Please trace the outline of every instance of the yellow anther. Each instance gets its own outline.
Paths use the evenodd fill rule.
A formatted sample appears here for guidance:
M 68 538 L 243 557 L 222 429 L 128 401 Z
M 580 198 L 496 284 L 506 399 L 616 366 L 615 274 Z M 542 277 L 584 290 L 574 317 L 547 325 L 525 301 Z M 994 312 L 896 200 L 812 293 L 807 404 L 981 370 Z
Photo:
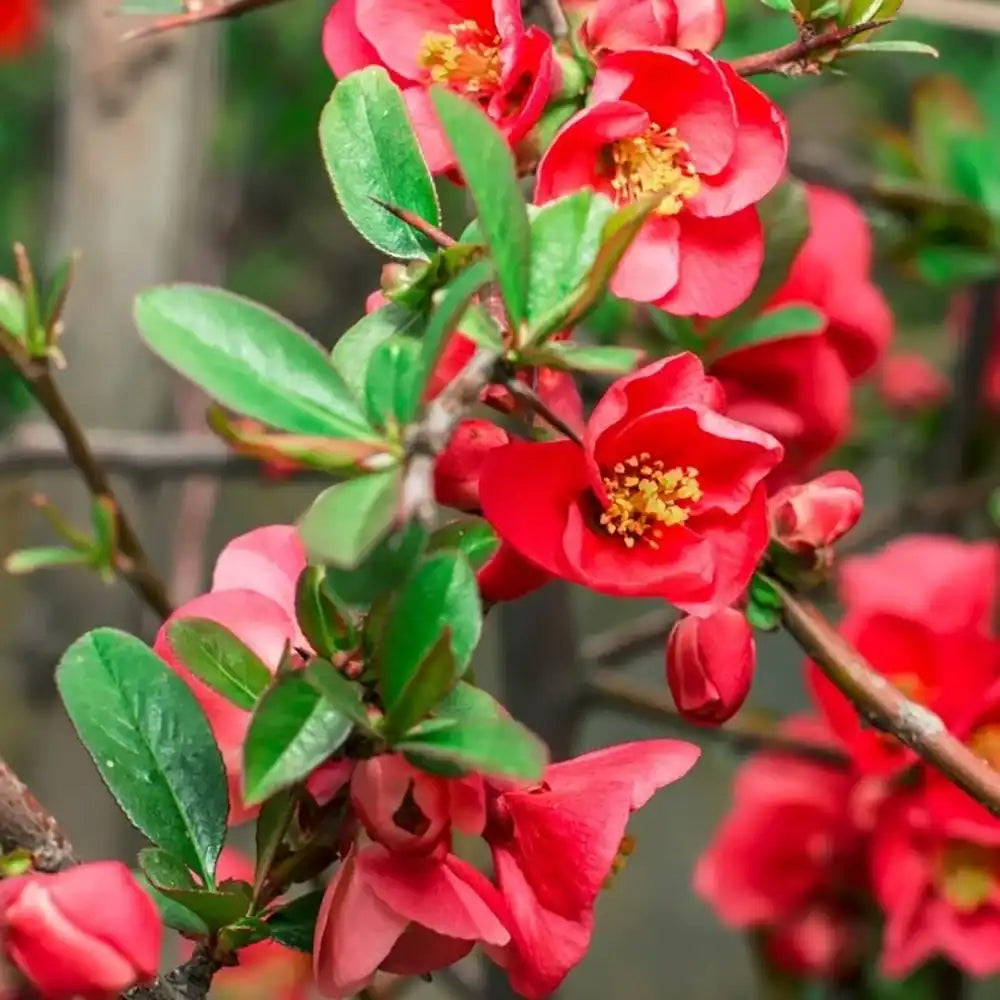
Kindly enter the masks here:
M 611 185 L 620 204 L 626 204 L 653 192 L 667 192 L 655 211 L 662 215 L 676 215 L 688 200 L 698 194 L 701 183 L 691 161 L 689 147 L 677 135 L 676 128 L 664 130 L 653 124 L 640 136 L 617 140 L 609 146 L 612 165 Z
M 432 32 L 424 35 L 418 55 L 418 62 L 425 70 L 431 82 L 443 84 L 456 91 L 470 97 L 487 97 L 499 87 L 501 73 L 500 38 L 471 19 L 450 25 L 447 33 Z

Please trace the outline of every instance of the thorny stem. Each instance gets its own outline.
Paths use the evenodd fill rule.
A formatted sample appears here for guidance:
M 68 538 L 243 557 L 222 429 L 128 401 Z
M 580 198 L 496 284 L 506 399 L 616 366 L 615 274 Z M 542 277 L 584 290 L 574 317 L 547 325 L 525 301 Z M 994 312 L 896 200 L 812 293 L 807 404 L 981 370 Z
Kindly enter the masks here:
M 891 23 L 891 19 L 880 19 L 840 28 L 836 28 L 811 37 L 804 36 L 793 42 L 765 52 L 733 60 L 730 64 L 734 71 L 743 77 L 767 73 L 790 75 L 807 70 L 810 65 L 810 57 L 819 53 L 838 48 L 846 42 L 859 35 Z
M 94 499 L 107 498 L 115 506 L 119 543 L 115 569 L 160 618 L 167 618 L 173 611 L 164 583 L 155 570 L 136 532 L 116 496 L 105 469 L 96 458 L 79 423 L 69 407 L 52 375 L 49 358 L 31 358 L 22 344 L 9 330 L 0 325 L 0 355 L 5 356 L 24 381 L 36 400 L 45 411 L 61 435 L 71 461 L 81 474 Z

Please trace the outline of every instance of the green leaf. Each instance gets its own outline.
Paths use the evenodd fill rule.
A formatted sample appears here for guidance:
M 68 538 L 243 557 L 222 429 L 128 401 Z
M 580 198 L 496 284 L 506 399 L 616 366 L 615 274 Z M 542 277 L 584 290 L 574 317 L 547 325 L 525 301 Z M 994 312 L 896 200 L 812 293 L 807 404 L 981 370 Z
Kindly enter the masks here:
M 287 947 L 304 952 L 311 953 L 313 949 L 316 923 L 324 892 L 316 891 L 299 897 L 286 905 L 274 911 L 267 922 L 268 927 L 272 938 Z
M 917 268 L 924 281 L 936 287 L 955 288 L 995 276 L 1000 270 L 1000 255 L 971 248 L 938 245 L 921 248 L 917 256 Z
M 746 613 L 747 619 L 753 627 L 763 631 L 774 631 L 780 626 L 782 602 L 780 595 L 773 588 L 766 578 L 759 574 L 755 574 L 751 581 L 748 594 L 749 599 Z
M 264 802 L 258 815 L 255 830 L 255 844 L 256 850 L 254 883 L 255 893 L 258 893 L 276 857 L 289 826 L 296 806 L 296 796 L 293 789 L 289 788 L 277 793 Z
M 219 934 L 219 946 L 221 950 L 235 952 L 271 937 L 266 923 L 258 917 L 244 917 L 229 925 L 222 928 Z
M 191 872 L 183 861 L 166 851 L 159 848 L 144 848 L 139 853 L 138 859 L 141 869 L 151 884 L 158 889 L 169 888 L 180 888 L 195 889 L 197 885 Z
M 391 303 L 365 316 L 342 335 L 334 346 L 331 355 L 331 361 L 351 391 L 360 401 L 363 397 L 368 367 L 377 348 L 396 334 L 419 335 L 423 329 L 424 317 L 401 306 Z
M 840 57 L 860 52 L 908 53 L 930 56 L 934 58 L 939 58 L 939 51 L 931 46 L 921 42 L 909 40 L 876 40 L 872 41 L 856 42 L 841 50 Z
M 362 688 L 356 683 L 351 681 L 331 664 L 321 660 L 316 660 L 307 667 L 304 674 L 306 681 L 335 709 L 362 729 L 370 731 L 372 725 L 362 698 Z
M 186 617 L 172 621 L 167 629 L 167 637 L 174 652 L 187 669 L 233 704 L 247 711 L 252 710 L 258 699 L 271 683 L 272 674 L 267 665 L 230 630 L 216 621 L 194 617 Z
M 436 251 L 435 243 L 382 207 L 378 202 L 404 209 L 434 225 L 440 224 L 440 210 L 431 176 L 419 148 L 401 92 L 382 67 L 371 66 L 348 75 L 338 82 L 320 118 L 320 140 L 324 159 L 338 199 L 347 217 L 363 237 L 388 255 L 403 258 L 427 258 Z
M 18 285 L 9 279 L 0 277 L 0 323 L 12 336 L 23 342 L 26 333 L 27 323 L 26 310 L 23 296 Z
M 263 306 L 220 289 L 183 284 L 152 288 L 138 295 L 135 310 L 136 322 L 145 341 L 161 358 L 230 409 L 286 431 L 363 440 L 378 440 L 324 350 L 291 323 Z
M 419 407 L 424 385 L 422 358 L 425 348 L 418 340 L 404 336 L 395 336 L 376 346 L 366 373 L 365 396 L 366 413 L 374 425 L 396 432 L 413 419 Z
M 826 328 L 827 318 L 814 306 L 790 304 L 776 308 L 760 315 L 748 324 L 729 334 L 721 345 L 720 356 L 729 352 L 779 339 L 821 333 Z
M 239 921 L 248 914 L 251 902 L 251 887 L 243 883 L 229 883 L 226 887 L 216 891 L 203 889 L 170 888 L 154 886 L 159 893 L 179 904 L 202 920 L 210 931 L 215 931 Z
M 301 780 L 341 746 L 351 732 L 352 722 L 331 706 L 306 680 L 299 671 L 278 678 L 258 703 L 250 724 L 244 746 L 244 798 L 248 806 L 262 801 L 281 789 Z
M 606 198 L 587 189 L 548 203 L 540 208 L 531 221 L 531 249 L 528 308 L 528 319 L 532 323 L 553 309 L 583 281 L 599 250 L 604 226 L 614 212 L 614 205 Z M 540 334 L 552 332 L 542 330 Z
M 393 531 L 376 545 L 363 561 L 350 570 L 342 570 L 334 566 L 327 566 L 323 586 L 335 599 L 357 606 L 368 606 L 385 594 L 401 585 L 408 576 L 422 554 L 428 536 L 422 526 L 415 522 L 411 522 Z
M 428 556 L 409 579 L 397 596 L 390 610 L 379 651 L 378 669 L 380 690 L 386 710 L 391 709 L 446 628 L 451 630 L 451 646 L 459 674 L 464 673 L 479 638 L 482 622 L 482 615 L 475 575 L 464 556 L 460 552 L 445 550 Z
M 598 373 L 623 374 L 633 371 L 642 359 L 645 353 L 642 349 L 609 345 L 592 345 L 575 343 L 567 341 L 549 341 L 539 348 L 525 350 L 518 357 L 523 362 L 563 370 L 575 370 Z
M 446 627 L 430 650 L 420 662 L 396 695 L 384 719 L 382 730 L 385 739 L 390 745 L 402 736 L 433 709 L 445 693 L 455 684 L 462 672 L 452 651 L 451 629 Z
M 793 13 L 796 11 L 792 0 L 761 0 L 765 5 L 775 10 L 785 13 Z
M 169 898 L 155 888 L 144 875 L 139 872 L 134 874 L 137 881 L 154 901 L 166 926 L 193 937 L 201 937 L 209 934 L 209 928 L 202 918 L 176 901 Z
M 5 571 L 13 575 L 21 575 L 30 573 L 40 569 L 76 565 L 89 565 L 91 556 L 86 552 L 62 546 L 50 546 L 19 550 L 9 554 L 3 564 Z
M 450 522 L 433 533 L 428 542 L 428 551 L 433 552 L 445 549 L 456 549 L 462 552 L 473 569 L 477 570 L 484 566 L 499 548 L 499 540 L 491 525 L 485 520 L 478 518 L 464 518 Z
M 505 347 L 502 335 L 496 324 L 483 307 L 476 304 L 471 304 L 466 311 L 461 320 L 461 331 L 463 335 L 481 347 L 499 354 L 504 353 Z
M 312 562 L 328 563 L 346 569 L 356 567 L 388 531 L 396 515 L 400 477 L 399 469 L 392 468 L 336 484 L 319 495 L 299 522 L 299 533 Z
M 101 628 L 86 634 L 68 649 L 57 668 L 56 681 L 69 716 L 102 777 L 129 820 L 152 841 L 179 858 L 211 887 L 215 864 L 225 838 L 228 803 L 227 783 L 221 757 L 204 714 L 187 685 L 151 650 L 139 640 L 115 629 Z
M 119 13 L 128 14 L 180 14 L 188 12 L 188 8 L 184 0 L 121 0 L 118 7 Z
M 484 258 L 486 252 L 480 242 L 461 242 L 439 249 L 427 264 L 414 263 L 410 265 L 400 281 L 387 295 L 390 300 L 420 313 L 429 312 L 434 294 L 477 260 Z
M 299 576 L 296 589 L 296 618 L 301 629 L 313 650 L 321 656 L 329 658 L 341 651 L 352 649 L 357 643 L 357 633 L 349 614 L 345 611 L 323 586 L 326 572 L 322 567 L 308 566 Z
M 516 331 L 526 319 L 527 311 L 531 233 L 523 196 L 519 186 L 513 157 L 506 141 L 477 106 L 449 91 L 436 86 L 431 93 L 431 99 L 475 205 L 481 231 L 495 264 L 497 279 L 512 327 Z

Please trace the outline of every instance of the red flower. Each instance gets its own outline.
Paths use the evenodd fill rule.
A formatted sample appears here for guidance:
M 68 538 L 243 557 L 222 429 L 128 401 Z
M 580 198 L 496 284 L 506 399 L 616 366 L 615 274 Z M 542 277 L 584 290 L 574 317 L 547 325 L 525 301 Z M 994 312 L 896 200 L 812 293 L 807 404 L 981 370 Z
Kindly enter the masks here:
M 53 875 L 36 873 L 0 880 L 0 945 L 5 957 L 26 979 L 34 992 L 48 1000 L 111 1000 L 137 983 L 152 980 L 158 968 L 163 927 L 156 906 L 125 865 L 113 860 L 84 864 Z
M 845 471 L 833 471 L 802 485 L 786 487 L 768 500 L 773 534 L 779 544 L 790 551 L 805 554 L 828 548 L 854 527 L 863 512 L 863 491 L 860 483 L 854 475 Z
M 946 535 L 913 535 L 896 539 L 875 554 L 845 558 L 840 567 L 839 596 L 847 611 L 868 613 L 884 611 L 921 621 L 937 631 L 952 632 L 968 627 L 988 631 L 1000 576 L 1000 545 L 992 541 L 968 543 Z
M 0 5 L 0 59 L 16 57 L 30 46 L 40 31 L 42 18 L 41 0 L 4 0 Z
M 921 801 L 915 798 L 898 798 L 875 829 L 872 864 L 874 891 L 885 916 L 880 966 L 885 975 L 903 977 L 935 956 L 943 956 L 972 976 L 988 976 L 1000 971 L 1000 839 L 995 825 L 991 835 L 972 840 L 938 822 L 932 822 Z
M 855 780 L 843 769 L 788 755 L 764 753 L 741 767 L 733 788 L 733 808 L 708 848 L 697 861 L 694 879 L 695 890 L 712 905 L 721 920 L 733 928 L 764 928 L 767 952 L 788 971 L 829 977 L 857 961 L 860 952 L 859 913 L 850 901 L 865 885 L 864 837 L 851 820 L 851 798 Z M 787 727 L 790 734 L 819 743 L 829 742 L 829 735 L 812 720 L 795 720 Z
M 402 88 L 423 152 L 433 173 L 452 169 L 455 160 L 429 101 L 429 85 L 440 84 L 478 103 L 514 147 L 537 122 L 554 86 L 554 66 L 551 39 L 537 27 L 524 27 L 518 0 L 337 0 L 327 17 L 323 33 L 324 55 L 338 78 L 369 65 L 384 65 Z
M 482 600 L 487 603 L 515 600 L 538 589 L 551 579 L 551 574 L 522 558 L 510 545 L 501 542 L 496 552 L 477 572 L 476 576 Z
M 586 428 L 583 449 L 570 441 L 533 443 L 517 441 L 491 452 L 483 468 L 480 491 L 484 514 L 504 540 L 526 558 L 552 574 L 611 595 L 661 597 L 692 613 L 706 615 L 731 603 L 745 587 L 767 543 L 766 504 L 762 480 L 781 458 L 781 448 L 771 436 L 722 416 L 722 394 L 694 355 L 682 354 L 655 363 L 617 381 L 597 405 Z
M 964 714 L 970 700 L 978 697 L 1000 669 L 1000 644 L 970 628 L 949 632 L 939 631 L 933 623 L 879 611 L 869 614 L 854 611 L 841 622 L 840 631 L 877 671 L 913 701 L 933 711 L 950 727 Z M 916 761 L 916 756 L 893 737 L 864 726 L 854 706 L 813 665 L 809 674 L 815 697 L 834 731 L 848 747 L 859 772 L 887 776 Z
M 746 299 L 760 275 L 764 243 L 755 204 L 780 180 L 787 156 L 787 130 L 783 116 L 770 100 L 726 66 L 698 52 L 643 49 L 612 54 L 602 62 L 594 81 L 590 105 L 571 118 L 558 133 L 539 163 L 536 199 L 540 204 L 581 188 L 593 188 L 622 205 L 657 190 L 667 194 L 627 252 L 612 280 L 612 290 L 621 297 L 651 302 L 675 314 L 721 316 Z
M 583 20 L 580 31 L 585 44 L 595 53 L 664 46 L 711 51 L 721 40 L 725 25 L 725 8 L 722 0 L 570 0 L 564 5 L 571 17 Z
M 905 415 L 922 412 L 934 407 L 946 397 L 949 384 L 947 378 L 921 355 L 914 352 L 901 352 L 889 356 L 882 364 L 879 374 L 879 392 L 888 409 Z
M 435 461 L 434 476 L 435 497 L 439 503 L 464 511 L 476 511 L 480 508 L 479 493 L 479 483 L 482 467 L 491 451 L 508 443 L 510 438 L 506 431 L 490 421 L 479 419 L 468 419 L 459 424 L 447 446 Z
M 668 640 L 666 660 L 666 677 L 680 715 L 691 721 L 714 725 L 725 723 L 742 705 L 750 689 L 754 674 L 755 650 L 753 631 L 743 613 L 733 608 L 724 608 L 707 618 L 701 619 L 685 616 L 674 625 Z
M 828 321 L 822 333 L 776 339 L 726 354 L 712 366 L 712 373 L 722 381 L 734 416 L 769 431 L 787 446 L 782 472 L 786 478 L 800 477 L 847 436 L 851 418 L 850 383 L 870 369 L 884 352 L 892 335 L 893 319 L 884 298 L 870 280 L 871 239 L 865 218 L 855 204 L 843 195 L 818 186 L 807 188 L 811 230 L 783 286 L 770 302 L 769 309 L 796 304 L 813 305 Z
M 624 835 L 629 815 L 646 803 L 655 791 L 681 778 L 694 765 L 700 750 L 691 744 L 669 740 L 651 740 L 606 748 L 549 767 L 540 786 L 491 791 L 485 837 L 490 842 L 498 885 L 510 910 L 510 948 L 492 955 L 507 969 L 513 989 L 527 998 L 548 996 L 583 956 L 590 942 L 595 898 L 611 873 L 618 871 L 634 845 Z

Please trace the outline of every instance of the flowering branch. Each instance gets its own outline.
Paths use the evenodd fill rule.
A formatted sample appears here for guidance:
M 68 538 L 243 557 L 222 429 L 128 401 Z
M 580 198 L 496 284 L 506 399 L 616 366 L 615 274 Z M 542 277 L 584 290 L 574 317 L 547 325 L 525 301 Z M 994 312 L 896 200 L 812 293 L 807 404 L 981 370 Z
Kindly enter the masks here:
M 44 808 L 8 765 L 0 758 L 0 845 L 5 853 L 17 850 L 30 851 L 34 868 L 40 871 L 50 873 L 60 871 L 77 863 L 71 845 L 54 818 Z
M 137 986 L 123 994 L 122 1000 L 205 1000 L 209 992 L 214 974 L 220 969 L 221 965 L 213 956 L 210 946 L 205 942 L 201 942 L 189 960 L 147 986 Z
M 813 65 L 810 57 L 839 47 L 854 37 L 891 23 L 891 19 L 879 19 L 840 28 L 835 28 L 813 36 L 804 36 L 795 41 L 765 52 L 733 60 L 730 65 L 741 77 L 769 73 L 796 75 L 812 71 Z
M 782 600 L 782 620 L 788 631 L 828 678 L 855 706 L 864 721 L 899 740 L 996 816 L 1000 816 L 1000 774 L 951 734 L 936 714 L 908 699 L 885 678 L 875 672 L 862 656 L 839 634 L 811 603 L 802 599 L 776 581 L 770 581 Z
M 46 357 L 31 357 L 26 349 L 10 331 L 0 324 L 0 352 L 20 375 L 36 400 L 49 416 L 62 438 L 71 461 L 81 474 L 94 499 L 106 498 L 113 505 L 117 527 L 118 549 L 115 568 L 125 578 L 140 597 L 162 618 L 168 617 L 172 609 L 165 585 L 156 572 L 137 534 L 115 494 L 106 471 L 96 458 L 79 423 L 69 407 L 52 375 L 50 358 Z

